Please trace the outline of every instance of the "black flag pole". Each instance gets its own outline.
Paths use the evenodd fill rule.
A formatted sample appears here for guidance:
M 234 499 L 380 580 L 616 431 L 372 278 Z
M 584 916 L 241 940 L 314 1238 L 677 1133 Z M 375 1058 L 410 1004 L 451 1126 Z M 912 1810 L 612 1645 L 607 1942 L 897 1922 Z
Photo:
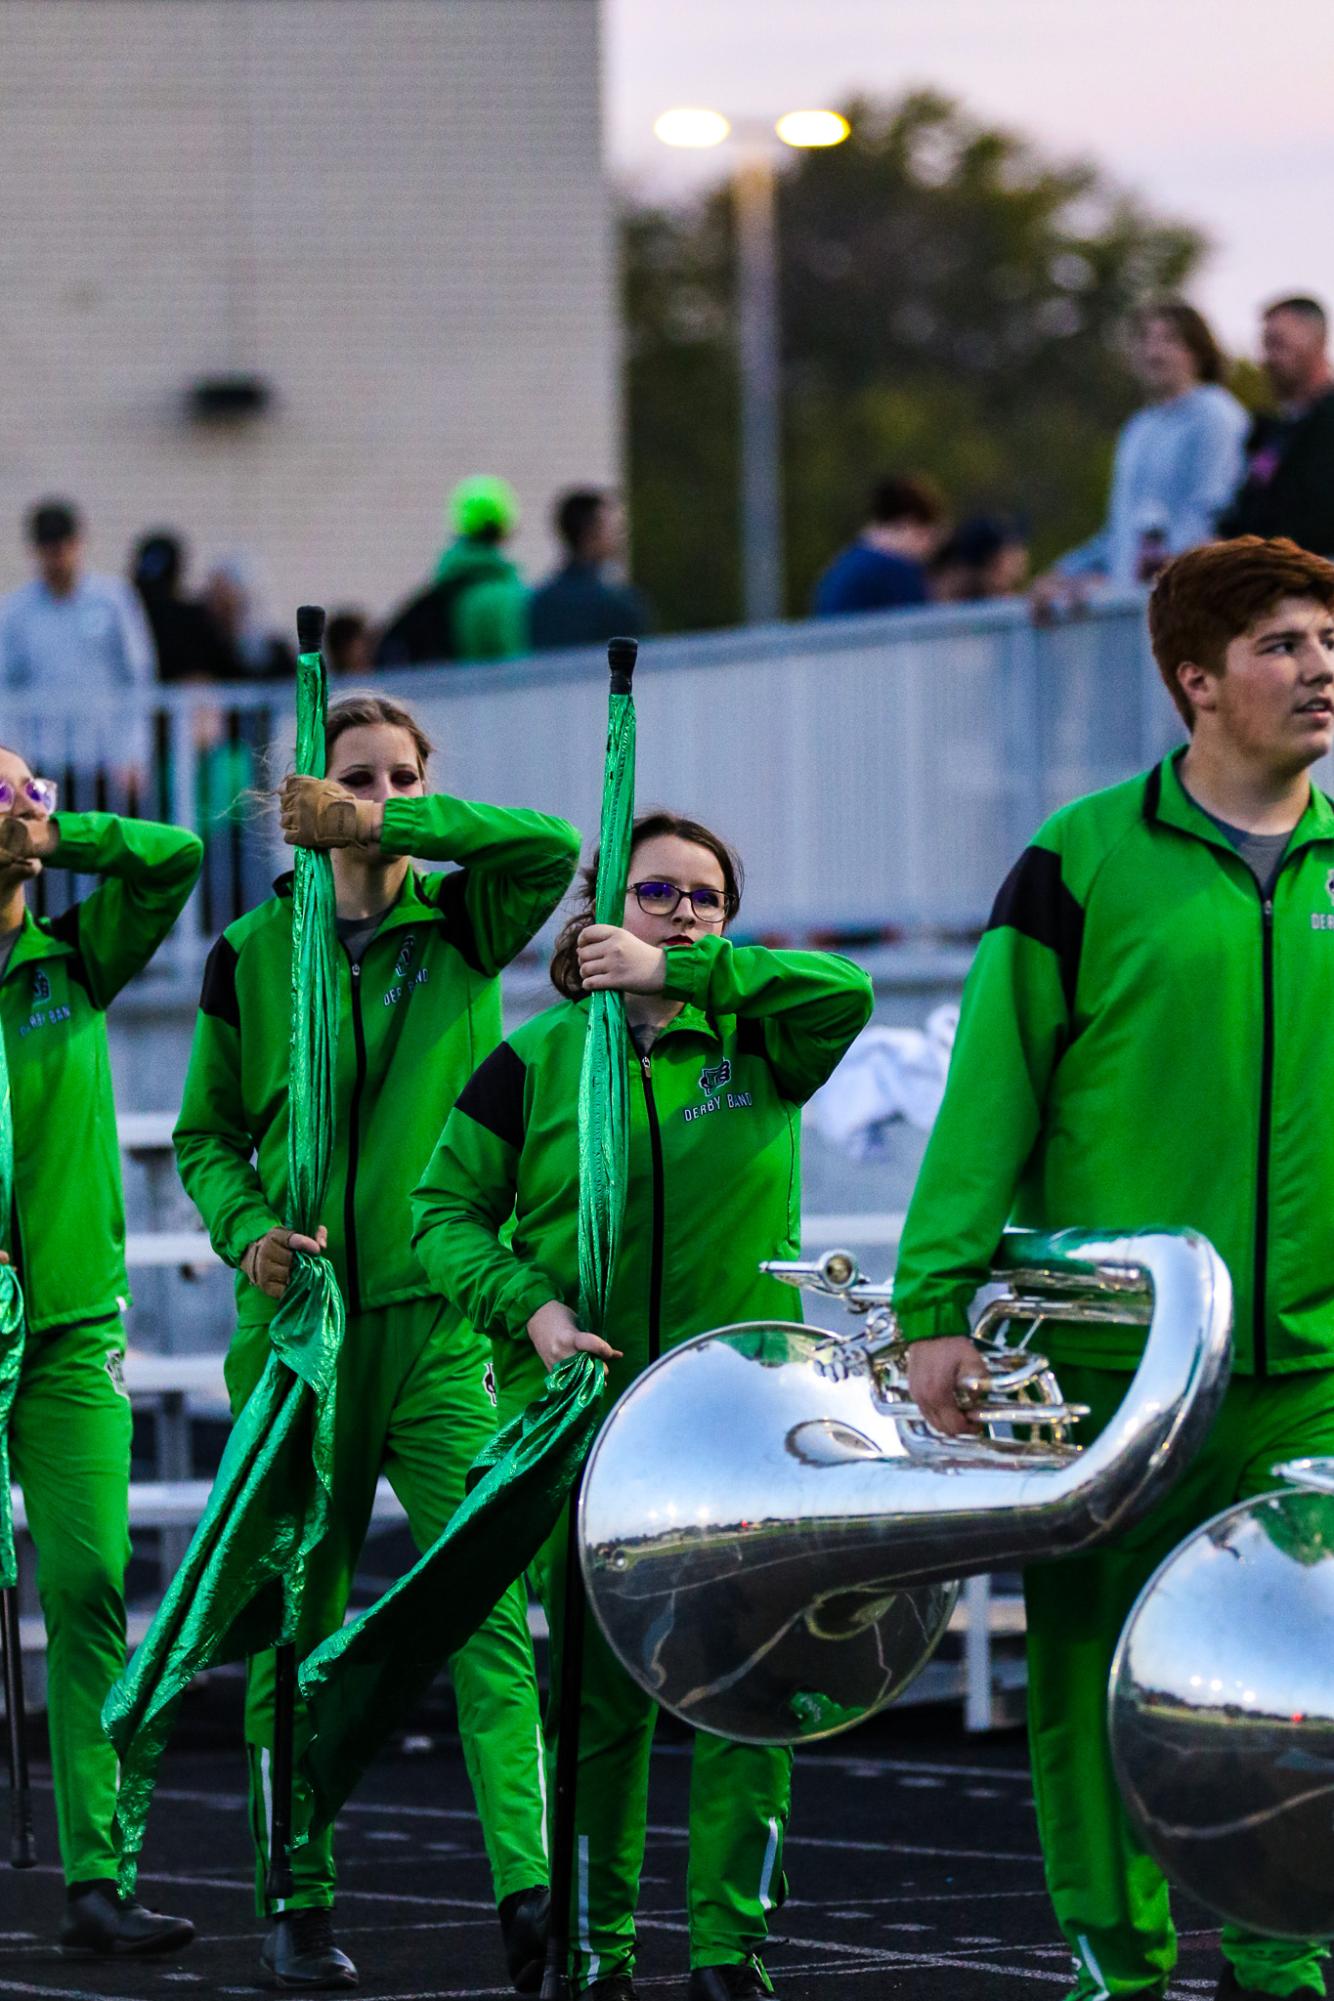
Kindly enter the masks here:
M 579 1509 L 583 1471 L 581 1467 L 570 1493 L 565 1569 L 556 1756 L 552 1811 L 550 1918 L 547 1949 L 539 2001 L 566 2001 L 572 1990 L 568 1972 L 571 1942 L 571 1908 L 575 1875 L 576 1807 L 585 1622 L 587 1605 L 579 1542 Z M 617 840 L 610 840 L 609 806 L 613 798 L 613 728 L 609 726 L 608 766 L 604 786 L 599 872 L 625 863 L 611 851 L 628 845 L 633 791 L 622 801 L 625 816 Z M 634 639 L 620 638 L 608 642 L 608 659 L 613 715 L 617 698 L 630 698 L 638 645 Z M 601 1334 L 601 1299 L 586 1324 Z M 590 1297 L 584 1300 L 585 1312 L 596 1304 Z M 581 1242 L 581 1291 L 584 1279 Z M 603 885 L 599 879 L 599 904 Z
M 26 1743 L 26 1726 L 17 1584 L 0 1591 L 0 1668 L 3 1672 L 11 1820 L 11 1866 L 17 1869 L 33 1868 L 37 1860 L 33 1829 Z
M 268 1898 L 275 1903 L 292 1895 L 291 1845 L 293 1826 L 294 1740 L 297 1681 L 296 1645 L 287 1642 L 274 1649 L 274 1688 L 273 1743 L 270 1777 L 269 1853 L 265 1887 Z M 317 605 L 298 606 L 296 617 L 299 656 L 320 652 L 325 628 L 325 609 Z

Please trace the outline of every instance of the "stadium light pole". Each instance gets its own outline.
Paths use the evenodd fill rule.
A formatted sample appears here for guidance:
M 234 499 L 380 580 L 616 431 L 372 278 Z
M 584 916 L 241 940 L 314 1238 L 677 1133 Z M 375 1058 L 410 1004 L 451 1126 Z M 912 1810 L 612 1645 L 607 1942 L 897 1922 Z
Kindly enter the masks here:
M 737 234 L 736 292 L 741 403 L 741 524 L 744 618 L 749 625 L 781 618 L 783 578 L 781 444 L 781 380 L 776 217 L 776 138 L 784 145 L 800 149 L 837 145 L 849 136 L 850 126 L 839 114 L 828 110 L 791 111 L 772 127 L 735 126 L 720 113 L 702 108 L 680 108 L 664 112 L 655 122 L 654 133 L 664 144 L 699 149 L 720 145 L 735 136 L 741 150 L 731 183 Z

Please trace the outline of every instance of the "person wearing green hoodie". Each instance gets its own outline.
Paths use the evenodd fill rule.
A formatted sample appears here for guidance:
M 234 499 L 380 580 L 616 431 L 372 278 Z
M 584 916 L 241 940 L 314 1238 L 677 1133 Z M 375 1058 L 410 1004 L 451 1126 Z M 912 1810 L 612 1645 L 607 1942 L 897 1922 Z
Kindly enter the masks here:
M 529 596 L 518 569 L 502 546 L 519 524 L 518 500 L 506 480 L 479 474 L 461 481 L 451 494 L 448 511 L 453 537 L 439 558 L 432 582 L 394 613 L 376 646 L 375 663 L 378 669 L 405 665 L 499 661 L 520 656 L 529 650 Z
M 1069 805 L 1041 827 L 1002 887 L 967 982 L 946 1092 L 904 1223 L 894 1307 L 909 1348 L 909 1388 L 932 1426 L 954 1436 L 974 1425 L 957 1401 L 961 1379 L 977 1367 L 968 1314 L 1007 1220 L 1041 1229 L 1189 1227 L 1211 1240 L 1230 1271 L 1235 1301 L 1233 1379 L 1210 1438 L 1169 1495 L 1139 1526 L 1093 1553 L 1027 1571 L 1030 1745 L 1048 1890 L 1075 1961 L 1074 2001 L 1164 1993 L 1177 1955 L 1166 1882 L 1129 1827 L 1114 1779 L 1105 1711 L 1112 1651 L 1136 1597 L 1162 1558 L 1209 1516 L 1272 1485 L 1277 1460 L 1334 1451 L 1334 1128 L 1330 1021 L 1334 1006 L 1334 804 L 1310 783 L 1310 767 L 1334 746 L 1334 566 L 1286 542 L 1247 538 L 1205 546 L 1175 559 L 1158 578 L 1148 610 L 1154 657 L 1190 735 L 1189 745 L 1147 774 Z M 1142 1348 L 1142 1331 L 1047 1325 L 1042 1338 L 1067 1397 L 1091 1406 L 1085 1441 L 1114 1414 Z M 1257 1937 L 1225 1925 L 1219 2001 L 1252 1995 L 1323 1995 L 1324 1945 Z
M 117 1794 L 117 1757 L 100 1730 L 101 1704 L 125 1665 L 131 1412 L 123 1381 L 124 1311 L 129 1303 L 122 1182 L 106 1024 L 110 1001 L 148 963 L 181 912 L 200 872 L 201 843 L 182 829 L 100 813 L 56 813 L 56 785 L 35 775 L 16 750 L 0 748 L 0 1008 L 13 1116 L 14 1189 L 6 1236 L 26 1300 L 26 1341 L 9 1431 L 10 1469 L 24 1496 L 47 1632 L 48 1719 L 58 1835 L 68 1896 L 59 1942 L 68 1955 L 107 1957 L 161 1953 L 189 1944 L 193 1927 L 118 1896 L 112 1824 Z M 54 918 L 34 918 L 26 904 L 27 885 L 52 866 L 104 878 L 91 893 Z
M 463 1497 L 466 1471 L 496 1426 L 489 1342 L 438 1297 L 410 1246 L 409 1196 L 463 1082 L 501 1037 L 500 973 L 553 912 L 575 871 L 579 835 L 564 821 L 425 792 L 430 743 L 408 710 L 383 696 L 364 694 L 331 705 L 326 724 L 328 778 L 288 777 L 280 795 L 285 839 L 332 852 L 339 941 L 340 1025 L 336 1055 L 335 1148 L 326 1211 L 316 1239 L 286 1228 L 291 883 L 225 930 L 209 957 L 175 1145 L 180 1174 L 220 1256 L 237 1270 L 238 1327 L 225 1366 L 234 1411 L 240 1411 L 269 1355 L 268 1324 L 289 1280 L 294 1250 L 329 1255 L 348 1313 L 338 1366 L 333 1525 L 309 1563 L 299 1656 L 339 1628 L 382 1471 L 400 1495 L 418 1548 L 432 1544 Z M 539 1979 L 547 1901 L 541 1730 L 525 1597 L 517 1584 L 451 1663 L 463 1743 L 489 1856 L 511 1976 L 524 1991 Z M 250 1664 L 246 1722 L 260 1910 L 273 1919 L 263 1963 L 284 1987 L 353 1986 L 357 1971 L 333 1941 L 333 1836 L 329 1830 L 294 1851 L 292 1897 L 270 1912 L 264 1890 L 273 1696 L 272 1654 Z M 409 856 L 459 863 L 452 872 L 417 873 Z M 309 1726 L 298 1709 L 297 1753 Z
M 463 1090 L 413 1200 L 416 1250 L 438 1291 L 495 1340 L 503 1410 L 522 1408 L 560 1361 L 582 1349 L 608 1364 L 607 1404 L 664 1349 L 725 1322 L 792 1317 L 792 1291 L 757 1268 L 761 1261 L 800 1254 L 800 1110 L 869 1018 L 873 1000 L 866 975 L 836 955 L 733 945 L 723 933 L 740 904 L 740 866 L 720 838 L 697 823 L 660 811 L 635 822 L 623 926 L 592 922 L 596 864 L 584 874 L 584 899 L 561 933 L 551 973 L 562 1000 L 520 1028 L 486 1059 Z M 571 1937 L 577 1990 L 605 2001 L 632 1998 L 637 1898 L 655 1706 L 614 1660 L 590 1613 L 583 1634 Z M 721 2001 L 773 1992 L 760 1958 L 771 1912 L 783 1899 L 782 1849 L 790 1802 L 790 1750 L 694 1738 L 688 1893 L 692 2001 Z M 627 1201 L 604 1338 L 578 1326 L 578 1094 L 590 992 L 622 991 L 632 1045 Z M 550 1720 L 559 1717 L 567 1525 L 561 1524 L 543 1552 L 542 1587 L 552 1625 Z

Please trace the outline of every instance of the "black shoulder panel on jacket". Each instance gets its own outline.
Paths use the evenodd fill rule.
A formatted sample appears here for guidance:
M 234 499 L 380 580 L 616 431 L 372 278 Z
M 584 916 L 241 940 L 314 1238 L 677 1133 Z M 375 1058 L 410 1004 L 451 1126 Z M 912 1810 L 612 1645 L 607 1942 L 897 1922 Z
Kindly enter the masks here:
M 80 905 L 76 902 L 45 926 L 49 935 L 68 945 L 72 952 L 72 958 L 67 962 L 70 975 L 87 991 L 91 992 L 87 968 L 80 947 L 79 935 L 80 917 Z
M 1143 812 L 1146 820 L 1152 821 L 1157 818 L 1160 804 L 1162 780 L 1161 766 L 1155 765 L 1148 775 L 1146 780 L 1143 804 Z
M 459 869 L 439 877 L 440 885 L 436 905 L 445 924 L 446 935 L 468 965 L 480 973 L 484 973 L 474 928 L 466 904 L 466 870 Z
M 204 1013 L 228 1023 L 239 1031 L 240 1015 L 236 984 L 237 952 L 225 935 L 217 939 L 207 958 L 203 976 L 199 1008 Z
M 1084 910 L 1062 879 L 1060 856 L 1050 850 L 1032 845 L 1024 851 L 1000 888 L 986 930 L 1011 927 L 1053 951 L 1058 958 L 1067 1007 L 1073 1009 L 1084 928 Z
M 525 1131 L 524 1106 L 525 1065 L 508 1042 L 502 1042 L 478 1067 L 457 1099 L 457 1107 L 517 1152 L 522 1149 Z

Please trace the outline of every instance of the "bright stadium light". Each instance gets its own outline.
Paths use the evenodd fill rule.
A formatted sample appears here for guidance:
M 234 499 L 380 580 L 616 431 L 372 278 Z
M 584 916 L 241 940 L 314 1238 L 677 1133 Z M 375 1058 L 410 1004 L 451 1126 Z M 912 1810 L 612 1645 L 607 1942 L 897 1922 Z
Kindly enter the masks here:
M 772 126 L 759 117 L 744 117 L 736 127 L 717 111 L 698 107 L 669 109 L 660 115 L 652 128 L 659 141 L 676 147 L 711 148 L 731 138 L 736 148 L 731 183 L 736 220 L 736 291 L 741 400 L 741 560 L 744 612 L 747 623 L 766 623 L 782 617 L 783 580 L 781 457 L 781 372 L 778 315 L 776 193 L 779 155 L 774 137 L 793 148 L 831 147 L 850 137 L 850 123 L 835 111 L 812 109 L 789 111 Z
M 665 111 L 656 120 L 653 129 L 656 137 L 665 144 L 677 147 L 700 149 L 714 147 L 727 139 L 731 131 L 730 122 L 718 112 L 703 107 L 679 107 Z
M 849 137 L 851 128 L 847 120 L 838 113 L 823 109 L 790 111 L 777 121 L 775 130 L 782 143 L 795 148 L 815 148 L 835 146 Z

